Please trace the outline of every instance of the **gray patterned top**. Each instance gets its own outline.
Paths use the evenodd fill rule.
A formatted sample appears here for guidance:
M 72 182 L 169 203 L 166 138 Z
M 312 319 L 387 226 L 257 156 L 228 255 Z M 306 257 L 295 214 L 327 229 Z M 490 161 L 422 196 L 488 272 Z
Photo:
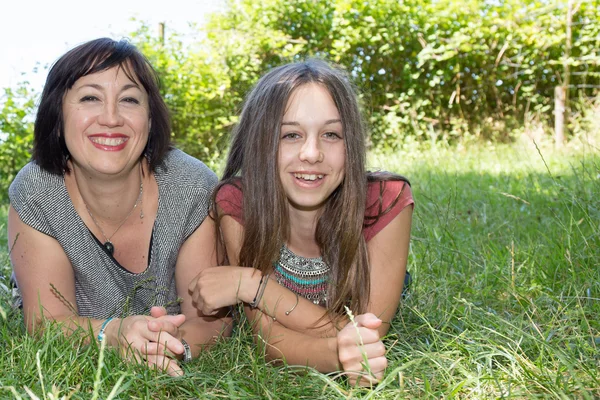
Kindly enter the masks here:
M 137 274 L 129 272 L 118 263 L 92 234 L 76 212 L 66 189 L 63 176 L 56 175 L 43 171 L 36 163 L 29 163 L 21 170 L 10 187 L 9 194 L 11 204 L 23 222 L 37 230 L 56 239 L 61 245 L 73 266 L 77 307 L 79 315 L 98 319 L 137 314 L 147 314 L 151 306 L 158 305 L 165 306 L 171 315 L 179 312 L 175 282 L 175 266 L 180 247 L 197 228 L 207 215 L 212 192 L 217 182 L 217 176 L 200 161 L 174 148 L 167 155 L 163 164 L 156 169 L 155 176 L 159 192 L 157 216 L 154 224 L 150 246 L 149 263 L 147 270 Z

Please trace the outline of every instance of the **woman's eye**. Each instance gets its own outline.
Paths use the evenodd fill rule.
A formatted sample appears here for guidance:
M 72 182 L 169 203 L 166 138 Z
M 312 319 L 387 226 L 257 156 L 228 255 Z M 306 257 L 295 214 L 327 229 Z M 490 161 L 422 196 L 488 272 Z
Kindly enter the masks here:
M 99 99 L 95 96 L 90 95 L 86 96 L 85 96 L 80 99 L 81 102 L 91 102 L 96 101 Z
M 125 102 L 135 104 L 140 104 L 139 100 L 135 98 L 131 97 L 127 97 L 122 100 Z

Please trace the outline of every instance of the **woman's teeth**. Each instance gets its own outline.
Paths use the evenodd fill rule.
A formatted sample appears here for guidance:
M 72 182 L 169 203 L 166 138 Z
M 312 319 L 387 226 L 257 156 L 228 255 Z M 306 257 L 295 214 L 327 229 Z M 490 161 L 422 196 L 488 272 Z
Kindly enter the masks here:
M 95 137 L 91 139 L 94 143 L 107 146 L 116 146 L 120 145 L 126 141 L 128 139 L 124 138 L 117 138 L 99 137 Z

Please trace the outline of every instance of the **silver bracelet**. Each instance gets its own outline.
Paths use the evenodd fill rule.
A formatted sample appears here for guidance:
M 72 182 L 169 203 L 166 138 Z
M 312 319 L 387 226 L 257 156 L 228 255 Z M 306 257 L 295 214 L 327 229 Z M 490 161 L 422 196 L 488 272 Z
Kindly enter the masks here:
M 184 348 L 183 360 L 181 361 L 184 363 L 190 362 L 192 359 L 192 352 L 190 347 L 188 343 L 182 338 L 180 340 Z

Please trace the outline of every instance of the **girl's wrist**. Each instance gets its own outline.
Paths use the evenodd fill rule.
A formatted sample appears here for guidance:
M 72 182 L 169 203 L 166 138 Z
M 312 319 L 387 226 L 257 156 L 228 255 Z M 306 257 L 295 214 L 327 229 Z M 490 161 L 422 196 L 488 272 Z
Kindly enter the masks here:
M 262 275 L 261 271 L 251 268 L 244 268 L 243 275 L 243 284 L 241 289 L 240 298 L 244 303 L 250 304 L 253 300 L 256 294 L 261 282 Z

